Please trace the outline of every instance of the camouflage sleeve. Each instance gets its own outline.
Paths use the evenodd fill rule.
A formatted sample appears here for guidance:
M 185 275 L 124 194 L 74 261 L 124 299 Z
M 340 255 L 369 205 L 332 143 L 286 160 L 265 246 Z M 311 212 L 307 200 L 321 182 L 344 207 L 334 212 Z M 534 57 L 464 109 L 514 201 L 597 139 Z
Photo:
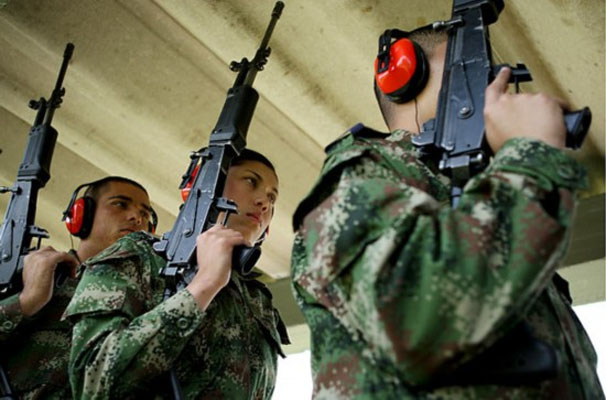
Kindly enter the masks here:
M 102 399 L 119 398 L 134 394 L 169 369 L 202 320 L 203 316 L 191 294 L 185 290 L 180 291 L 170 298 L 154 307 L 150 301 L 154 296 L 150 279 L 151 269 L 146 260 L 139 257 L 131 257 L 121 254 L 122 238 L 116 247 L 110 247 L 99 260 L 89 263 L 75 294 L 66 311 L 66 315 L 74 324 L 69 368 L 70 380 L 74 396 L 81 399 L 98 398 Z
M 20 324 L 23 319 L 19 298 L 19 294 L 17 293 L 0 301 L 0 344 L 11 337 L 11 336 Z
M 585 170 L 562 152 L 537 141 L 515 139 L 507 142 L 496 156 L 490 167 L 467 184 L 457 209 L 438 201 L 412 181 L 415 175 L 408 172 L 419 166 L 409 165 L 393 173 L 388 171 L 395 164 L 380 154 L 359 152 L 358 156 L 331 168 L 319 184 L 333 189 L 331 194 L 322 199 L 304 219 L 295 239 L 292 263 L 293 285 L 298 301 L 309 309 L 326 308 L 357 342 L 362 342 L 366 353 L 377 367 L 390 369 L 399 376 L 407 377 L 411 385 L 429 383 L 436 373 L 444 373 L 493 343 L 516 323 L 549 281 L 566 248 L 575 202 L 574 191 L 585 183 Z M 307 314 L 308 320 L 313 329 L 313 314 Z

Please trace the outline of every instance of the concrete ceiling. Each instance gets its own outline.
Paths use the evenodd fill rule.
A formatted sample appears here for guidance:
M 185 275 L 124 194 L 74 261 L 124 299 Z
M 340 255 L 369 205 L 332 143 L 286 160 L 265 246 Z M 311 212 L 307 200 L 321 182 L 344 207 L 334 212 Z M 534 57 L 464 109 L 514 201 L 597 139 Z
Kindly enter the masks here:
M 160 218 L 159 233 L 171 228 L 181 200 L 177 186 L 188 162 L 188 153 L 205 145 L 235 76 L 227 67 L 230 61 L 253 56 L 269 20 L 274 0 L 77 0 L 57 0 L 42 2 L 35 0 L 0 0 L 0 185 L 11 185 L 22 157 L 28 131 L 35 113 L 26 106 L 30 99 L 50 95 L 67 41 L 77 46 L 64 83 L 67 93 L 53 123 L 59 134 L 52 165 L 52 178 L 40 195 L 37 222 L 51 232 L 50 244 L 62 249 L 70 247 L 70 240 L 59 218 L 77 184 L 110 174 L 135 178 L 147 187 Z M 378 36 L 386 27 L 410 28 L 450 16 L 451 0 L 333 0 L 288 0 L 270 43 L 273 51 L 266 69 L 257 75 L 255 86 L 261 96 L 248 136 L 249 147 L 267 155 L 276 165 L 280 179 L 280 197 L 270 237 L 265 245 L 260 267 L 272 280 L 288 277 L 292 230 L 290 220 L 296 206 L 313 184 L 323 161 L 323 148 L 347 128 L 361 121 L 380 130 L 385 130 L 372 94 L 372 63 L 376 54 Z M 604 95 L 605 89 L 604 0 L 507 0 L 505 10 L 491 30 L 494 54 L 497 62 L 526 62 L 536 81 L 522 87 L 526 91 L 544 90 L 568 101 L 575 108 L 589 105 L 595 118 L 583 149 L 574 155 L 589 167 L 592 185 L 583 197 L 604 193 Z M 0 196 L 0 211 L 6 208 L 9 196 Z M 603 220 L 593 221 L 603 233 Z

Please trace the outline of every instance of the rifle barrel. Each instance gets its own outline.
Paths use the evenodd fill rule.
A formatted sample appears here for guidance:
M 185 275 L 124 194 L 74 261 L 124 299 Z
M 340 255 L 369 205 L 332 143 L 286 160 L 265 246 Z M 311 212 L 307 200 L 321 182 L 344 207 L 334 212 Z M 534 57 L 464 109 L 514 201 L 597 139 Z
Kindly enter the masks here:
M 237 78 L 236 83 L 242 82 L 245 86 L 252 86 L 257 72 L 262 69 L 266 62 L 270 51 L 268 44 L 276 24 L 281 15 L 284 5 L 283 1 L 277 1 L 272 12 L 270 23 L 266 29 L 263 39 L 252 61 L 245 66 L 246 71 L 242 71 L 245 75 L 245 79 L 241 80 Z
M 55 109 L 59 107 L 60 103 L 61 103 L 64 92 L 62 89 L 63 82 L 69 62 L 73 53 L 74 47 L 73 43 L 68 43 L 66 46 L 63 57 L 63 60 L 56 83 L 55 87 L 52 92 L 51 96 L 48 102 L 48 109 L 45 115 L 43 124 L 47 126 L 51 124 Z
M 277 1 L 272 12 L 271 20 L 267 28 L 261 43 L 260 50 L 266 48 L 268 44 L 273 31 L 276 24 L 281 15 L 282 11 L 284 7 L 284 3 L 281 1 Z

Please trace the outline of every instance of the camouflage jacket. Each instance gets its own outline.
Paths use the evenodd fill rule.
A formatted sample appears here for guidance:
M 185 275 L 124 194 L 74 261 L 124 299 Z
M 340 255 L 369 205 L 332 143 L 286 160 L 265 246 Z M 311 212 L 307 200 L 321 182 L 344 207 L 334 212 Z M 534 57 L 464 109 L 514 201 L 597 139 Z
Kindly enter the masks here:
M 61 316 L 74 293 L 78 280 L 69 278 L 60 288 L 56 289 L 52 299 L 35 316 L 27 318 L 23 316 L 17 294 L 0 301 L 0 363 L 7 374 L 13 393 L 20 399 L 62 399 L 71 398 L 71 390 L 69 384 L 67 370 L 69 356 L 71 336 L 71 325 L 66 321 L 61 321 Z
M 554 274 L 568 243 L 575 204 L 575 190 L 586 183 L 585 169 L 562 152 L 537 141 L 516 138 L 506 143 L 486 170 L 469 181 L 456 209 L 450 208 L 448 183 L 432 165 L 421 163 L 406 131 L 395 131 L 388 136 L 359 126 L 327 148 L 327 156 L 320 177 L 310 194 L 300 203 L 294 218 L 296 232 L 292 261 L 293 292 L 312 331 L 312 363 L 315 399 L 603 399 L 596 371 L 596 355 L 586 333 L 573 312 L 566 294 L 556 288 L 565 281 Z M 503 354 L 517 357 L 517 332 L 521 330 L 552 357 L 550 379 L 520 373 L 517 364 L 509 375 L 491 375 L 489 370 L 497 368 Z
M 205 312 L 200 311 L 192 295 L 186 290 L 179 291 L 163 302 L 165 282 L 158 274 L 166 261 L 154 252 L 148 235 L 138 232 L 125 237 L 85 263 L 86 268 L 75 294 L 65 313 L 74 324 L 69 370 L 74 396 L 82 399 L 172 398 L 167 371 L 174 368 L 185 398 L 270 399 L 275 384 L 278 353 L 282 354 L 280 344 L 287 342 L 285 327 L 271 303 L 271 294 L 263 284 L 253 279 L 246 279 L 233 272 L 231 281 L 213 300 Z

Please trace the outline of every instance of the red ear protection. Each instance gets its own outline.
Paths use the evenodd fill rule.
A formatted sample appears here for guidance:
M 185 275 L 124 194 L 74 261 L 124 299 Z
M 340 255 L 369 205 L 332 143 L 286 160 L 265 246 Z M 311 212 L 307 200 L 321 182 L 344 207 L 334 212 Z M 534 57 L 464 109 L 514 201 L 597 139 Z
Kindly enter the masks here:
M 72 207 L 68 217 L 65 218 L 65 222 L 68 232 L 73 235 L 78 236 L 78 232 L 80 232 L 83 224 L 84 206 L 85 202 L 83 198 L 77 199 Z
M 185 202 L 191 190 L 191 188 L 195 179 L 200 168 L 200 165 L 197 165 L 192 172 L 189 181 L 186 183 L 184 187 L 180 189 L 181 195 L 183 202 Z
M 127 181 L 131 181 L 121 177 L 112 176 L 78 186 L 74 192 L 70 201 L 66 209 L 63 213 L 63 219 L 65 222 L 68 232 L 73 235 L 82 239 L 87 238 L 91 231 L 94 218 L 96 205 L 94 199 L 90 197 L 83 197 L 77 198 L 78 194 L 82 188 L 108 181 L 118 178 Z M 154 234 L 158 223 L 158 218 L 155 210 L 150 209 L 151 221 L 149 222 L 148 231 Z
M 85 214 L 85 210 L 86 198 L 78 198 L 75 202 L 71 208 L 70 216 L 66 218 L 65 222 L 68 230 L 71 234 L 76 235 L 80 232 L 83 224 L 83 219 Z
M 408 38 L 409 32 L 393 29 L 386 31 L 379 39 L 379 48 L 378 55 L 375 61 L 375 83 L 384 94 L 393 102 L 402 103 L 412 100 L 422 91 L 427 81 L 429 74 L 428 62 L 420 46 Z
M 89 197 L 83 197 L 76 199 L 75 198 L 82 185 L 74 193 L 68 207 L 64 213 L 64 220 L 69 233 L 75 236 L 83 239 L 87 237 L 90 233 L 92 226 L 95 210 L 95 203 L 93 199 Z

